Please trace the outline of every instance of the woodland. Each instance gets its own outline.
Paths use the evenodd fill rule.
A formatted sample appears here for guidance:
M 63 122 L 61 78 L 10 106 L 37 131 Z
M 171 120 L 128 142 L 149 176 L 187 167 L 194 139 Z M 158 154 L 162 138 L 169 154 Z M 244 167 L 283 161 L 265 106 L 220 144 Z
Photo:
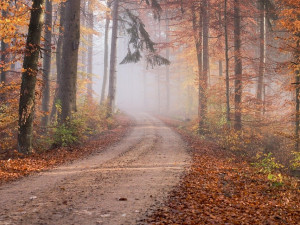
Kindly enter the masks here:
M 99 146 L 109 146 L 123 138 L 135 123 L 126 111 L 142 111 L 154 115 L 174 130 L 187 143 L 192 153 L 192 167 L 162 208 L 149 213 L 148 218 L 139 222 L 143 224 L 296 224 L 300 219 L 299 203 L 300 147 L 300 0 L 65 0 L 0 0 L 0 76 L 0 184 L 74 160 L 90 154 Z M 215 188 L 222 182 L 221 188 Z

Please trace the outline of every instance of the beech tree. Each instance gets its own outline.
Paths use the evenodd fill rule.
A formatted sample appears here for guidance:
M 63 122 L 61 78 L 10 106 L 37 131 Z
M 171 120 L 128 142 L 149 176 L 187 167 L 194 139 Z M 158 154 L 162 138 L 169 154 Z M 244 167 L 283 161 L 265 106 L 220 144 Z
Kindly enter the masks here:
M 45 5 L 45 26 L 44 37 L 45 41 L 44 48 L 43 69 L 43 87 L 44 85 L 42 96 L 43 96 L 42 103 L 42 109 L 44 113 L 46 113 L 42 119 L 42 124 L 43 126 L 47 126 L 49 121 L 49 116 L 50 92 L 50 75 L 51 67 L 52 45 L 52 0 L 46 0 Z
M 108 44 L 109 30 L 110 23 L 111 19 L 110 12 L 106 11 L 105 24 L 105 31 L 104 36 L 105 34 L 104 41 L 104 65 L 103 80 L 101 92 L 101 97 L 100 102 L 102 105 L 105 99 L 106 90 L 108 73 L 108 62 L 109 56 L 108 52 L 109 48 Z M 110 8 L 111 6 L 111 0 L 107 1 L 107 7 Z
M 62 56 L 63 36 L 64 32 L 63 26 L 64 28 L 65 14 L 65 2 L 61 2 L 59 5 L 59 25 L 57 41 L 56 48 L 56 75 L 57 73 L 56 79 L 56 83 L 54 97 L 50 116 L 51 120 L 52 121 L 57 112 L 57 109 L 56 104 L 60 103 L 58 101 L 60 97 L 59 90 L 60 82 L 62 74 L 61 75 L 62 69 Z
M 242 105 L 241 107 L 242 101 L 242 83 L 243 73 L 242 63 L 241 42 L 241 25 L 240 4 L 240 0 L 234 0 L 234 51 L 235 69 L 234 74 L 235 72 L 235 79 L 234 86 L 235 90 L 234 92 L 235 114 L 235 121 L 234 126 L 236 130 L 241 130 L 242 128 Z
M 87 81 L 88 79 L 87 88 L 87 98 L 89 102 L 92 100 L 93 90 L 92 91 L 93 75 L 93 33 L 90 33 L 88 36 L 88 40 L 89 44 L 88 49 L 88 57 L 87 76 Z M 92 30 L 94 27 L 94 18 L 92 6 L 91 1 L 89 1 L 88 5 L 88 9 L 87 20 L 88 28 Z
M 7 68 L 6 68 L 9 63 L 9 54 L 7 53 L 9 45 L 2 39 L 1 40 L 1 52 L 0 75 L 0 84 L 1 82 L 4 86 L 7 82 Z M 7 14 L 6 10 L 2 10 L 2 16 L 4 19 L 7 15 Z M 4 92 L 0 97 L 1 100 L 5 101 L 6 97 Z
M 113 7 L 113 14 L 112 18 L 113 22 L 112 28 L 111 47 L 110 63 L 109 78 L 108 102 L 108 107 L 109 115 L 111 115 L 114 110 L 115 99 L 116 91 L 116 66 L 117 60 L 116 62 L 117 54 L 117 44 L 118 26 L 119 4 L 119 0 L 114 0 Z
M 29 25 L 24 58 L 21 89 L 20 91 L 19 112 L 19 121 L 18 148 L 19 152 L 26 154 L 31 153 L 32 147 L 32 136 L 33 124 L 35 105 L 35 90 L 38 71 L 38 62 L 40 51 L 40 44 L 42 28 L 43 21 L 41 20 L 43 12 L 43 8 L 44 0 L 33 0 L 32 5 L 30 21 Z
M 59 90 L 59 98 L 61 101 L 61 109 L 60 122 L 63 123 L 72 117 L 72 112 L 76 112 L 76 96 L 77 74 L 78 53 L 80 34 L 80 0 L 69 0 L 65 2 L 65 14 L 64 31 L 62 53 L 62 59 L 61 57 L 62 64 L 60 81 Z

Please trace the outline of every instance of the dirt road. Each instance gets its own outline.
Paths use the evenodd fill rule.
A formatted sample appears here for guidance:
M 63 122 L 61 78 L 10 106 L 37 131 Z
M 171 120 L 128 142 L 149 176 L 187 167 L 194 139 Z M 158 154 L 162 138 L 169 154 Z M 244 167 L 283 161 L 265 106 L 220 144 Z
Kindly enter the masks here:
M 182 141 L 173 131 L 158 120 L 146 114 L 139 114 L 134 116 L 136 120 L 136 124 L 131 133 L 119 143 L 86 159 L 26 178 L 0 187 L 0 224 L 52 224 L 59 225 L 78 224 L 82 225 L 105 224 L 136 224 L 136 221 L 142 218 L 146 210 L 164 199 L 173 186 L 177 184 L 185 167 L 189 165 L 190 158 Z

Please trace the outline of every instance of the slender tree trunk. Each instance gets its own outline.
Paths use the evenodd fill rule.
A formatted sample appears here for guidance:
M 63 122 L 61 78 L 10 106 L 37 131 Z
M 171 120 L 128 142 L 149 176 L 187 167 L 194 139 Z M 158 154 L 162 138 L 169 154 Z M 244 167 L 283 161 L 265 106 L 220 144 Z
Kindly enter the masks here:
M 1 52 L 0 69 L 0 74 L 1 72 L 0 80 L 0 84 L 2 83 L 4 86 L 7 82 L 7 73 L 6 68 L 9 62 L 9 58 L 7 53 L 8 47 L 8 45 L 3 41 L 1 41 Z M 6 102 L 6 93 L 2 93 L 0 96 L 0 101 Z
M 300 91 L 300 87 L 299 82 L 300 84 L 299 70 L 297 70 L 295 76 L 295 81 L 297 86 L 296 89 L 296 106 L 295 111 L 296 109 L 295 118 L 295 140 L 296 138 L 295 145 L 295 151 L 298 151 L 299 149 L 299 118 L 300 102 L 299 97 Z
M 260 14 L 259 20 L 260 32 L 259 42 L 260 40 L 260 54 L 259 58 L 260 58 L 259 66 L 259 70 L 257 86 L 257 99 L 259 107 L 260 108 L 258 110 L 260 115 L 263 109 L 262 107 L 263 95 L 263 85 L 265 66 L 265 20 L 265 6 L 264 1 L 260 0 L 258 1 Z
M 235 53 L 234 51 L 235 67 L 235 122 L 234 126 L 236 130 L 242 130 L 241 111 L 242 89 L 242 68 L 241 47 L 241 27 L 240 6 L 240 0 L 234 0 L 234 47 Z
M 30 21 L 28 30 L 28 34 L 26 43 L 24 59 L 23 66 L 24 71 L 22 74 L 22 80 L 20 93 L 19 112 L 19 119 L 18 126 L 19 124 L 18 143 L 18 151 L 22 153 L 27 154 L 31 153 L 32 149 L 32 135 L 34 114 L 35 104 L 35 93 L 36 81 L 38 70 L 38 63 L 40 48 L 40 44 L 42 28 L 42 22 L 41 18 L 43 13 L 42 7 L 43 9 L 44 0 L 33 0 L 33 5 L 32 5 Z
M 89 43 L 88 50 L 88 59 L 87 78 L 88 81 L 87 86 L 87 98 L 90 103 L 92 100 L 93 91 L 92 86 L 93 81 L 92 76 L 93 78 L 93 34 L 89 34 L 88 37 L 88 45 Z M 94 29 L 94 18 L 91 3 L 91 1 L 89 1 L 88 10 L 88 26 L 90 29 Z
M 62 59 L 62 55 L 63 35 L 63 29 L 65 18 L 65 3 L 63 2 L 60 3 L 60 8 L 59 12 L 60 16 L 60 22 L 58 38 L 56 49 L 56 62 L 57 74 L 56 83 L 55 94 L 52 107 L 50 119 L 51 118 L 52 121 L 53 119 L 56 114 L 56 104 L 58 103 L 58 99 L 60 99 L 59 88 L 61 77 Z
M 144 109 L 147 110 L 147 79 L 146 72 L 147 71 L 143 70 L 143 101 Z
M 82 72 L 82 76 L 85 76 L 87 72 L 87 47 L 85 43 L 86 35 L 82 34 L 81 37 L 82 37 L 84 41 L 81 42 L 82 51 L 81 58 L 81 62 L 82 66 L 81 68 Z M 81 21 L 81 26 L 86 27 L 87 27 L 87 13 L 86 4 L 87 0 L 83 0 L 81 1 L 82 13 Z
M 111 47 L 110 64 L 109 81 L 108 100 L 108 112 L 109 116 L 113 114 L 115 104 L 116 90 L 116 74 L 117 54 L 117 48 L 118 22 L 118 18 L 119 0 L 114 0 L 113 9 L 113 25 L 112 30 Z
M 60 98 L 62 105 L 62 110 L 60 118 L 60 123 L 64 123 L 68 118 L 71 118 L 72 112 L 76 111 L 76 106 L 77 72 L 78 54 L 80 35 L 80 0 L 68 0 L 66 2 L 64 30 L 63 48 L 62 53 L 62 68 L 61 83 L 59 87 Z
M 8 62 L 9 64 L 9 59 L 7 51 L 9 46 L 7 46 L 9 45 L 2 40 L 1 41 L 1 58 L 0 67 L 1 77 L 0 82 L 6 84 L 7 82 L 7 73 L 6 69 Z M 4 19 L 7 15 L 7 12 L 4 10 L 2 10 L 2 16 Z M 5 100 L 5 97 L 3 96 L 0 97 L 4 100 Z
M 169 112 L 170 108 L 170 67 L 168 64 L 166 67 L 166 111 Z M 169 25 L 169 23 L 168 14 L 166 10 L 166 41 L 169 45 L 170 40 L 169 35 L 170 30 Z M 166 52 L 166 59 L 170 60 L 170 49 L 171 48 L 167 47 Z
M 43 82 L 44 86 L 42 96 L 43 96 L 42 101 L 42 111 L 47 114 L 43 116 L 42 121 L 42 126 L 46 127 L 48 125 L 49 119 L 49 114 L 48 116 L 49 111 L 50 91 L 50 78 L 51 64 L 52 34 L 52 0 L 46 0 L 45 7 L 45 29 L 44 33 L 45 37 L 44 55 L 43 62 Z
M 3 41 L 1 41 L 1 64 L 0 62 L 1 68 L 0 66 L 1 70 L 1 82 L 3 82 L 5 84 L 7 81 L 7 72 L 5 68 L 9 62 L 8 54 L 6 53 L 8 49 L 8 44 L 7 44 Z
M 230 94 L 229 89 L 230 91 L 229 74 L 229 52 L 228 33 L 228 24 L 227 5 L 227 0 L 224 0 L 224 26 L 225 44 L 225 71 L 226 89 L 226 114 L 227 122 L 230 122 Z
M 161 97 L 160 82 L 160 71 L 158 71 L 156 76 L 157 88 L 157 112 L 160 113 L 161 111 Z M 158 41 L 160 44 L 161 40 L 161 23 L 159 20 L 158 29 Z
M 219 67 L 219 77 L 221 78 L 223 75 L 223 63 L 221 59 L 220 59 L 218 63 Z
M 198 75 L 198 113 L 199 123 L 199 127 L 203 127 L 202 122 L 202 97 L 203 99 L 202 75 L 203 64 L 202 57 L 202 36 L 203 38 L 202 31 L 202 13 L 200 9 L 199 12 L 199 24 L 197 24 L 197 17 L 195 11 L 195 6 L 192 7 L 193 24 L 194 36 L 196 49 L 197 55 Z
M 296 138 L 295 147 L 295 151 L 298 152 L 299 150 L 299 126 L 300 120 L 299 122 L 300 117 L 299 112 L 300 114 L 300 95 L 300 72 L 298 68 L 297 69 L 295 72 L 296 94 L 296 106 L 295 111 L 296 109 L 295 116 L 295 140 Z M 300 32 L 299 32 L 296 34 L 298 38 L 296 45 L 297 46 L 295 54 L 296 61 L 299 65 L 300 44 L 299 38 L 300 36 Z
M 203 25 L 203 70 L 202 77 L 203 75 L 202 82 L 203 89 L 202 100 L 201 115 L 202 125 L 203 126 L 199 129 L 204 128 L 207 115 L 207 88 L 209 73 L 209 44 L 208 40 L 209 36 L 209 21 L 208 6 L 209 2 L 208 0 L 204 0 L 202 1 L 203 7 L 202 5 Z
M 110 13 L 108 12 L 106 12 L 105 33 L 104 42 L 104 71 L 102 87 L 101 94 L 101 98 L 100 102 L 102 105 L 105 99 L 106 89 L 107 84 L 108 68 L 108 59 L 109 57 L 108 52 L 109 48 L 108 43 L 109 32 L 110 18 Z M 110 2 L 108 2 L 108 6 L 110 9 Z
M 160 90 L 160 74 L 158 71 L 156 76 L 157 88 L 157 112 L 160 113 L 161 105 L 161 100 L 160 102 L 161 97 Z

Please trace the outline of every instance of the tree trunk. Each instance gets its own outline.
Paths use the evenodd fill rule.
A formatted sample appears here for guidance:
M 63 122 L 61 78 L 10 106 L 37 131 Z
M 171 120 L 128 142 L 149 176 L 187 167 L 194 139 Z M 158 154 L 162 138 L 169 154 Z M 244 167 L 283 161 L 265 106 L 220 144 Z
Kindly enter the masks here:
M 296 89 L 296 106 L 295 111 L 296 109 L 295 116 L 295 151 L 297 151 L 298 153 L 299 147 L 299 118 L 300 102 L 299 98 L 300 90 L 300 84 L 299 86 L 300 79 L 299 74 L 299 70 L 297 70 L 295 76 L 295 82 L 297 86 Z
M 64 30 L 63 46 L 62 55 L 62 64 L 61 83 L 59 87 L 60 98 L 62 105 L 62 109 L 60 117 L 60 123 L 64 123 L 68 118 L 71 118 L 72 112 L 76 111 L 76 105 L 77 73 L 78 53 L 80 37 L 80 0 L 68 0 L 66 2 Z
M 63 29 L 65 18 L 65 4 L 66 3 L 62 2 L 60 4 L 60 13 L 59 11 L 60 17 L 60 22 L 58 38 L 56 49 L 56 62 L 57 74 L 56 83 L 55 94 L 52 107 L 50 119 L 51 118 L 52 121 L 53 119 L 56 114 L 56 104 L 58 103 L 59 95 L 59 89 L 61 73 L 62 63 L 62 55 L 63 35 Z
M 199 24 L 197 24 L 197 17 L 195 11 L 195 6 L 192 6 L 193 26 L 195 43 L 197 55 L 198 75 L 198 113 L 199 123 L 199 127 L 203 127 L 201 123 L 202 123 L 202 100 L 203 90 L 201 82 L 202 82 L 202 70 L 203 66 L 202 55 L 202 14 L 200 10 L 199 13 Z
M 226 114 L 227 122 L 230 122 L 230 93 L 229 72 L 229 52 L 228 33 L 228 24 L 227 5 L 227 0 L 224 0 L 224 27 L 225 45 L 225 63 L 226 89 Z
M 108 52 L 109 48 L 108 43 L 109 32 L 110 18 L 110 13 L 108 12 L 106 12 L 106 18 L 105 29 L 104 46 L 104 71 L 102 87 L 101 93 L 101 97 L 100 104 L 104 104 L 103 103 L 105 99 L 106 89 L 107 84 L 108 68 Z M 108 6 L 110 9 L 110 2 L 108 2 Z
M 262 107 L 263 95 L 263 85 L 265 66 L 265 7 L 264 9 L 265 5 L 264 2 L 261 0 L 258 1 L 259 6 L 260 16 L 259 18 L 260 34 L 259 40 L 260 44 L 260 53 L 259 60 L 260 58 L 259 66 L 259 70 L 257 86 L 257 100 L 259 108 L 258 109 L 260 115 L 263 109 Z
M 32 135 L 34 114 L 35 102 L 35 92 L 36 82 L 38 70 L 38 63 L 40 48 L 40 44 L 42 28 L 42 23 L 41 16 L 42 18 L 44 0 L 33 0 L 33 5 L 32 5 L 30 21 L 28 30 L 28 34 L 26 43 L 24 59 L 23 66 L 24 71 L 22 74 L 22 80 L 20 93 L 19 112 L 19 119 L 18 126 L 19 124 L 18 143 L 18 151 L 22 153 L 27 154 L 31 153 L 32 149 Z
M 170 67 L 168 64 L 166 67 L 166 112 L 169 112 L 170 108 Z M 170 41 L 169 34 L 170 31 L 169 24 L 168 14 L 166 10 L 166 42 L 168 45 Z M 170 60 L 170 49 L 171 48 L 167 47 L 166 52 L 166 59 L 169 60 Z
M 203 62 L 202 85 L 203 91 L 202 98 L 201 103 L 202 101 L 201 114 L 201 124 L 200 129 L 204 128 L 207 115 L 207 87 L 209 71 L 209 45 L 208 41 L 209 35 L 209 22 L 208 5 L 209 1 L 207 0 L 203 0 L 202 2 L 203 6 L 202 6 L 203 26 Z
M 221 59 L 220 59 L 218 63 L 219 65 L 219 77 L 221 78 L 223 75 L 223 63 Z
M 300 91 L 300 72 L 298 68 L 297 68 L 295 72 L 296 94 L 295 98 L 296 96 L 295 121 L 295 151 L 298 152 L 299 150 L 299 122 L 300 114 L 299 116 L 300 105 L 300 101 L 299 97 Z M 295 56 L 297 63 L 299 63 L 300 43 L 299 39 L 300 33 L 299 31 L 296 35 L 298 36 L 298 39 L 296 44 L 297 48 L 296 49 Z
M 1 77 L 0 82 L 6 84 L 7 80 L 7 73 L 6 69 L 8 62 L 9 64 L 9 59 L 7 51 L 9 46 L 2 40 L 1 41 L 1 61 L 0 65 Z M 2 16 L 4 19 L 7 15 L 7 12 L 4 10 L 2 10 Z M 4 96 L 1 97 L 4 101 L 5 97 Z
M 82 76 L 85 76 L 87 72 L 87 65 L 86 67 L 87 59 L 87 47 L 85 43 L 86 36 L 87 35 L 83 34 L 81 36 L 84 41 L 81 42 L 82 51 L 81 56 L 81 64 L 82 64 L 81 68 Z M 87 0 L 83 0 L 81 1 L 82 13 L 81 21 L 81 26 L 86 27 L 87 27 L 87 13 L 86 4 Z
M 46 0 L 45 7 L 45 35 L 44 55 L 43 62 L 43 84 L 44 86 L 42 96 L 43 96 L 42 101 L 42 111 L 47 114 L 43 116 L 42 121 L 42 126 L 46 127 L 48 125 L 49 119 L 49 114 L 48 116 L 49 111 L 50 91 L 50 78 L 51 64 L 52 34 L 52 0 Z
M 242 129 L 241 115 L 241 111 L 242 89 L 242 68 L 241 47 L 241 27 L 240 6 L 240 0 L 234 0 L 234 46 L 235 74 L 235 122 L 234 127 L 237 131 Z
M 118 16 L 119 0 L 114 0 L 113 9 L 113 25 L 112 30 L 111 47 L 110 64 L 109 81 L 108 100 L 108 112 L 109 116 L 113 114 L 115 104 L 116 90 L 116 78 L 117 50 L 118 21 Z
M 143 69 L 143 100 L 144 110 L 147 110 L 147 78 L 145 69 Z
M 87 77 L 87 98 L 89 102 L 91 102 L 93 93 L 92 86 L 93 78 L 92 80 L 93 72 L 93 34 L 89 34 L 88 37 L 88 45 L 89 43 L 88 50 L 88 58 Z M 91 1 L 89 1 L 88 10 L 88 14 L 87 21 L 89 29 L 94 29 L 94 18 L 91 3 Z
M 5 67 L 7 66 L 9 58 L 8 59 L 8 54 L 6 52 L 8 48 L 8 44 L 7 44 L 3 41 L 1 41 L 1 64 L 0 62 L 1 68 L 1 83 L 2 81 L 5 85 L 7 81 L 7 72 Z
M 156 76 L 157 88 L 157 111 L 160 115 L 161 109 L 161 94 L 160 90 L 161 92 L 160 87 L 160 71 L 158 71 Z M 159 21 L 158 28 L 158 41 L 160 44 L 161 40 L 161 21 Z

